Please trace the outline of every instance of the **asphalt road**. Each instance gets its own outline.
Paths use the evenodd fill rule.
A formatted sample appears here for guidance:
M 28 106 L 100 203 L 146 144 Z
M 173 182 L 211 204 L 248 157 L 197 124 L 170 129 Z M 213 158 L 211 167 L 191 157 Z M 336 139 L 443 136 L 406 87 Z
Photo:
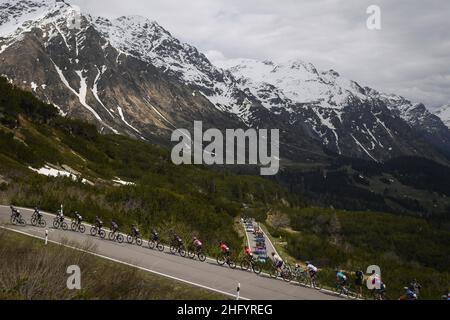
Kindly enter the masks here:
M 72 243 L 82 244 L 90 243 L 95 245 L 92 253 L 104 258 L 134 266 L 143 270 L 181 281 L 228 295 L 235 296 L 238 282 L 241 286 L 240 295 L 242 299 L 263 300 L 320 300 L 341 299 L 333 294 L 299 286 L 299 285 L 276 280 L 263 275 L 259 276 L 252 273 L 243 271 L 238 269 L 234 270 L 217 265 L 214 259 L 207 259 L 204 263 L 170 254 L 167 248 L 162 252 L 150 250 L 145 240 L 142 247 L 125 243 L 121 244 L 107 240 L 103 240 L 89 235 L 90 226 L 86 224 L 86 233 L 82 234 L 70 231 L 57 230 L 52 228 L 53 214 L 44 213 L 44 217 L 47 222 L 48 236 L 49 241 L 59 243 L 67 243 L 67 239 Z M 11 212 L 9 206 L 0 206 L 0 224 L 5 228 L 15 230 L 28 235 L 41 238 L 45 238 L 45 229 L 31 226 L 13 226 L 9 222 Z M 19 208 L 24 219 L 29 223 L 33 210 Z M 67 221 L 70 229 L 70 221 Z
M 252 232 L 248 232 L 245 228 L 245 225 L 242 225 L 243 228 L 246 233 L 247 240 L 249 245 L 253 252 L 255 252 L 256 246 L 256 239 L 253 233 Z M 278 254 L 277 250 L 275 248 L 270 240 L 264 232 L 265 243 L 266 247 L 266 252 L 269 259 L 271 258 L 271 253 L 274 252 Z

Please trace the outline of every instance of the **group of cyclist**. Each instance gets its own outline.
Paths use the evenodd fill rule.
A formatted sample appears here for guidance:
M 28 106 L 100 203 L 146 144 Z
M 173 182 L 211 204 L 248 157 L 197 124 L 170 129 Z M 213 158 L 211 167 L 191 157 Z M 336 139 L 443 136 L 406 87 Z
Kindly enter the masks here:
M 405 293 L 401 296 L 399 300 L 417 300 L 420 294 L 421 286 L 415 278 L 408 286 L 404 287 Z M 374 288 L 374 293 L 381 299 L 385 298 L 386 286 L 379 275 L 373 272 L 370 278 Z M 341 270 L 335 269 L 337 287 L 345 291 L 349 285 L 348 276 Z M 271 256 L 272 267 L 280 274 L 285 266 L 283 259 L 276 253 L 272 251 Z M 364 283 L 364 272 L 358 269 L 355 273 L 355 280 L 354 284 L 357 289 L 357 295 L 362 297 L 362 291 Z M 310 261 L 306 261 L 306 270 L 312 282 L 316 278 L 318 270 Z M 230 259 L 231 251 L 227 244 L 223 241 L 219 241 L 218 247 L 221 253 L 226 259 Z M 194 252 L 201 252 L 203 245 L 201 241 L 195 236 L 193 236 L 190 245 Z M 171 242 L 172 246 L 179 247 L 184 247 L 182 238 L 177 234 L 173 232 Z M 244 259 L 254 260 L 253 253 L 250 247 L 246 246 L 244 249 Z M 75 210 L 74 215 L 74 223 L 78 225 L 82 225 L 83 218 L 79 212 Z M 131 225 L 131 231 L 130 235 L 133 237 L 140 237 L 140 232 L 136 224 Z M 159 243 L 160 239 L 159 233 L 154 229 L 150 233 L 150 240 Z M 11 210 L 11 217 L 22 219 L 20 211 L 12 206 L 10 206 Z M 96 215 L 94 225 L 98 230 L 102 230 L 104 224 L 100 218 Z M 119 232 L 119 224 L 114 220 L 112 220 L 110 230 L 114 234 Z M 43 217 L 38 207 L 36 207 L 33 214 L 33 219 L 41 220 Z M 65 218 L 62 208 L 58 212 L 55 219 L 62 223 Z M 296 269 L 300 268 L 297 263 Z

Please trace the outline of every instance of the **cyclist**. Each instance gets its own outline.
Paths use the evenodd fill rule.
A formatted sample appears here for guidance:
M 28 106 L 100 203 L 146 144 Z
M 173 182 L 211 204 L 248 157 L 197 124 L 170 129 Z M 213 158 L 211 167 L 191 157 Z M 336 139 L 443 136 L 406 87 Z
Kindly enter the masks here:
M 318 268 L 313 265 L 310 261 L 307 261 L 306 264 L 306 268 L 309 273 L 311 279 L 314 280 L 318 271 Z
M 194 236 L 192 240 L 192 244 L 196 251 L 199 252 L 202 250 L 202 243 L 198 238 Z
M 59 222 L 63 222 L 65 218 L 64 215 L 62 208 L 61 210 L 58 210 L 56 217 L 57 218 Z
M 135 237 L 139 235 L 139 230 L 135 224 L 133 224 L 131 228 L 131 234 L 134 238 Z
M 35 208 L 34 214 L 38 220 L 41 220 L 42 216 L 42 214 L 39 209 L 40 208 L 36 207 Z
M 103 223 L 101 219 L 97 216 L 96 215 L 95 221 L 95 225 L 99 230 L 102 229 L 103 225 Z
M 376 299 L 381 300 L 385 299 L 386 287 L 385 283 L 381 280 L 381 276 L 374 271 L 373 270 L 371 277 L 370 277 L 372 284 L 374 287 L 373 292 Z
M 364 272 L 361 270 L 357 270 L 355 273 L 355 287 L 356 287 L 358 291 L 358 295 L 362 297 L 363 295 L 363 290 Z
M 279 255 L 278 255 L 274 252 L 271 253 L 272 257 L 273 267 L 277 269 L 278 272 L 281 272 L 281 268 L 283 267 L 283 261 Z
M 405 293 L 404 295 L 399 298 L 399 300 L 417 300 L 417 296 L 415 292 L 408 287 L 404 287 Z
M 225 257 L 229 257 L 230 255 L 230 250 L 228 246 L 222 241 L 219 242 L 219 247 L 221 251 L 221 252 Z
M 347 284 L 347 276 L 341 271 L 340 270 L 336 270 L 336 277 L 338 286 L 344 289 L 345 291 Z
M 250 260 L 252 259 L 253 255 L 251 248 L 249 246 L 245 246 L 244 251 L 245 257 L 249 259 Z
M 420 284 L 416 279 L 412 279 L 414 280 L 410 283 L 409 288 L 412 291 L 416 294 L 417 298 L 419 297 L 421 288 L 422 288 Z
M 159 235 L 158 233 L 154 228 L 151 232 L 151 240 L 155 242 L 159 241 Z
M 183 242 L 181 238 L 178 234 L 175 233 L 173 236 L 173 244 L 178 247 L 182 247 L 183 246 Z
M 115 220 L 112 220 L 111 223 L 111 229 L 112 233 L 116 233 L 119 229 L 119 227 Z
M 79 212 L 77 211 L 76 210 L 74 214 L 75 216 L 75 220 L 76 224 L 80 225 L 82 223 L 83 219 Z
M 11 212 L 11 216 L 13 216 L 17 218 L 19 218 L 21 214 L 20 215 L 20 211 L 12 206 L 10 206 Z

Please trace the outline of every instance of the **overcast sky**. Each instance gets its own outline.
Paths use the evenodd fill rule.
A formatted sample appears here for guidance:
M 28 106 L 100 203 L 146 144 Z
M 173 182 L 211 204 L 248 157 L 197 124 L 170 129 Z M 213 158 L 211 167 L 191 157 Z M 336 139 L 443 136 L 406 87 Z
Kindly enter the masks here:
M 83 11 L 112 18 L 123 15 L 136 14 L 155 20 L 179 39 L 195 46 L 213 61 L 222 59 L 249 58 L 278 61 L 296 58 L 315 64 L 318 69 L 334 69 L 344 76 L 383 91 L 400 94 L 414 101 L 426 102 L 430 107 L 439 106 L 450 102 L 450 0 L 244 0 L 79 0 L 68 0 L 74 4 L 79 5 Z M 372 4 L 380 5 L 382 12 L 382 30 L 372 31 L 366 28 L 366 8 Z

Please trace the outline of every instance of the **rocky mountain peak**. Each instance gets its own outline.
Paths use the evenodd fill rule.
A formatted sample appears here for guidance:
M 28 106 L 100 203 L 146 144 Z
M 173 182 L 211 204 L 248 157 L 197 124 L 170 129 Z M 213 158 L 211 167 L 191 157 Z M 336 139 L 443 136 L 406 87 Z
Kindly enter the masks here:
M 29 89 L 41 98 L 58 106 L 63 114 L 93 120 L 102 130 L 133 135 L 144 139 L 165 136 L 175 127 L 185 127 L 194 120 L 203 120 L 218 127 L 227 126 L 271 127 L 280 129 L 290 156 L 298 157 L 293 147 L 308 152 L 303 158 L 312 159 L 311 154 L 324 156 L 324 150 L 344 155 L 381 161 L 400 155 L 428 154 L 432 157 L 440 157 L 437 153 L 429 149 L 423 139 L 438 132 L 440 138 L 432 142 L 446 141 L 449 129 L 423 106 L 415 104 L 400 96 L 384 94 L 345 78 L 334 70 L 322 71 L 310 63 L 297 59 L 281 62 L 241 59 L 226 61 L 217 66 L 193 46 L 182 42 L 153 20 L 138 16 L 124 16 L 113 19 L 83 15 L 80 29 L 74 30 L 67 25 L 76 10 L 65 2 L 51 0 L 29 1 L 9 1 L 0 5 L 0 72 L 17 85 Z

